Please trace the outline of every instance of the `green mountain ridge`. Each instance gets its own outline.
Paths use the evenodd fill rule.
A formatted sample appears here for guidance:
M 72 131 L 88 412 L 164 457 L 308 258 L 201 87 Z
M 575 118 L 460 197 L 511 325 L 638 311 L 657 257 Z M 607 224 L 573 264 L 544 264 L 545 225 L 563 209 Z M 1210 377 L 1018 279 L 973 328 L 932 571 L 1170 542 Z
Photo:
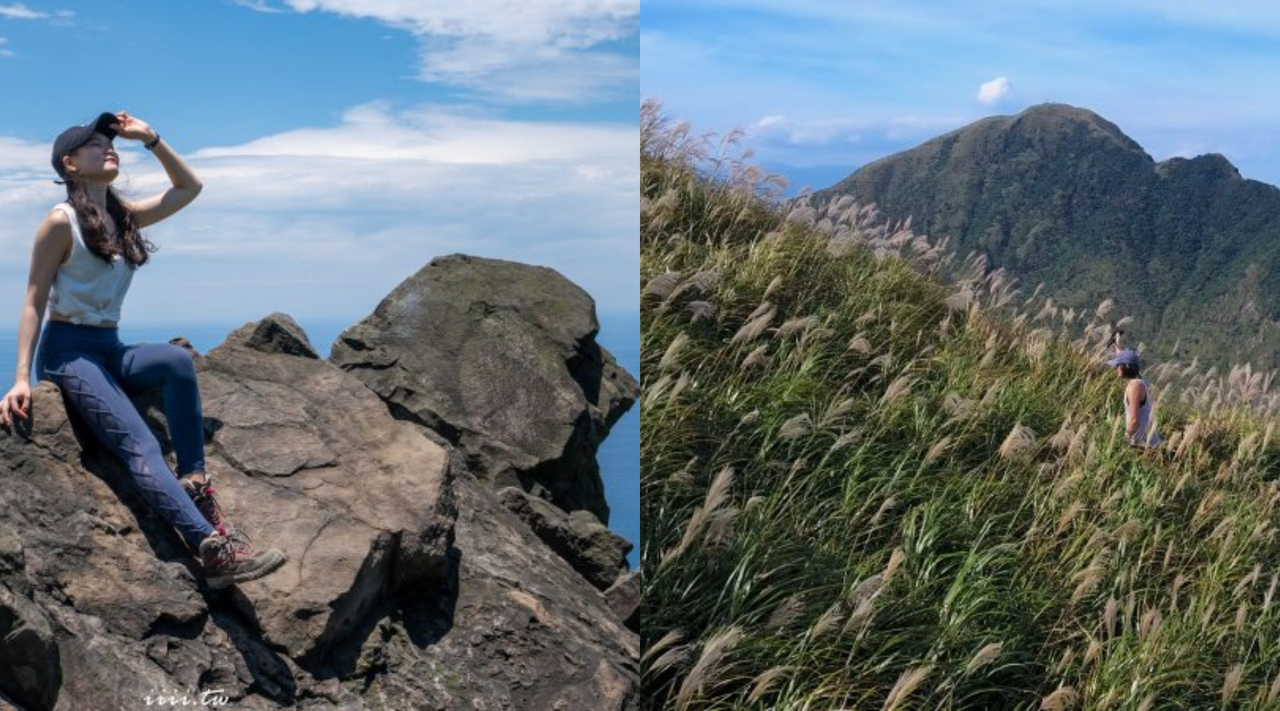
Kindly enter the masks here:
M 946 238 L 956 254 L 982 253 L 992 269 L 1003 268 L 1028 288 L 1041 283 L 1060 305 L 1080 310 L 1114 298 L 1118 313 L 1133 317 L 1132 332 L 1157 359 L 1200 359 L 1212 363 L 1247 362 L 1273 369 L 1280 360 L 1280 188 L 1244 178 L 1225 156 L 1213 154 L 1157 162 L 1114 124 L 1089 110 L 1062 104 L 1042 104 L 1014 116 L 989 117 L 863 167 L 830 188 L 816 192 L 808 199 L 820 207 L 848 194 L 860 203 L 873 203 L 891 221 L 911 218 L 913 229 L 935 240 Z

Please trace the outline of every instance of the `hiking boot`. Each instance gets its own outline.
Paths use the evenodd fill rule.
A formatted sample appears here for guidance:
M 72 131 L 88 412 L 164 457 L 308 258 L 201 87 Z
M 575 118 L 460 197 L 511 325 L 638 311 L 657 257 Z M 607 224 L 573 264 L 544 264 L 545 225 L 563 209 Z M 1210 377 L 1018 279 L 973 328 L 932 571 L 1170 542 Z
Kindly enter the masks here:
M 265 576 L 281 567 L 286 561 L 286 555 L 278 549 L 257 550 L 250 544 L 216 532 L 201 543 L 199 553 L 203 565 L 208 586 L 212 589 L 220 589 L 236 583 L 257 579 Z
M 195 505 L 210 525 L 221 534 L 231 537 L 237 536 L 234 528 L 226 518 L 216 498 L 211 476 L 202 472 L 198 472 L 205 475 L 205 480 L 202 484 L 195 481 L 192 473 L 183 476 L 179 480 L 184 489 Z

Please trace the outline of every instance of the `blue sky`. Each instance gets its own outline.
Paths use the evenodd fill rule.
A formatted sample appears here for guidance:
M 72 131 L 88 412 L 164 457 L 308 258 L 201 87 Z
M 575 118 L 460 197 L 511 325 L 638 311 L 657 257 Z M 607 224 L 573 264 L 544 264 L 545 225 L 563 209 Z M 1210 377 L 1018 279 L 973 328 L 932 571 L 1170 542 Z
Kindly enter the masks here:
M 190 208 L 147 232 L 161 250 L 135 281 L 123 317 L 135 323 L 240 322 L 280 310 L 306 320 L 359 319 L 399 282 L 436 256 L 460 252 L 553 267 L 593 294 L 602 315 L 638 310 L 638 170 L 639 0 L 446 2 L 442 0 L 241 0 L 6 3 L 0 0 L 0 91 L 6 111 L 0 121 L 0 310 L 7 304 L 16 326 L 34 229 L 49 207 L 64 197 L 49 167 L 50 144 L 57 133 L 104 110 L 124 109 L 153 124 L 205 180 L 205 192 Z M 136 197 L 164 188 L 163 171 L 136 143 L 121 141 L 123 169 L 119 185 Z
M 989 115 L 1014 114 L 1033 104 L 1054 101 L 1085 107 L 1114 122 L 1157 160 L 1213 152 L 1225 154 L 1246 177 L 1280 185 L 1280 96 L 1272 90 L 1280 49 L 1280 4 L 1251 0 L 1217 4 L 1187 0 L 1079 0 L 1067 4 L 1045 0 L 937 2 L 874 0 L 841 3 L 818 0 L 644 0 L 641 96 L 662 101 L 669 116 L 688 121 L 701 133 L 742 129 L 758 163 L 797 182 L 824 188 L 859 166 Z

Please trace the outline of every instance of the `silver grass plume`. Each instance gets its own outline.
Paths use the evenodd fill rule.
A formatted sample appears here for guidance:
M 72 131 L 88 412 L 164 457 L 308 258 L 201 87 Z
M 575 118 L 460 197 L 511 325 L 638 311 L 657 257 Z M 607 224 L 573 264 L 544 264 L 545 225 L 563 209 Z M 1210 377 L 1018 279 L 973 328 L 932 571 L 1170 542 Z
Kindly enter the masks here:
M 678 711 L 684 711 L 694 699 L 700 696 L 705 685 L 716 681 L 720 665 L 726 655 L 743 637 L 742 631 L 736 627 L 729 627 L 714 635 L 703 647 L 700 656 L 680 686 L 676 701 Z
M 765 301 L 748 317 L 747 321 L 731 339 L 731 344 L 745 343 L 755 339 L 769 327 L 776 313 L 776 308 L 772 303 Z

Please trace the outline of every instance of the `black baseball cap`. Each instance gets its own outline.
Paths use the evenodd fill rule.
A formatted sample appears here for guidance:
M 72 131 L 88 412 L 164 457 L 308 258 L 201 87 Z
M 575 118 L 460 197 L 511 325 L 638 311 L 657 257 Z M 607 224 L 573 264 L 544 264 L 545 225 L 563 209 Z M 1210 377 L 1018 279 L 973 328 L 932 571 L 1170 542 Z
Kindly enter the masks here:
M 114 113 L 103 112 L 93 122 L 69 128 L 62 132 L 54 142 L 51 161 L 54 169 L 60 177 L 65 178 L 65 168 L 62 163 L 62 157 L 69 154 L 89 141 L 95 133 L 102 133 L 112 140 L 118 135 L 114 126 L 120 122 Z

